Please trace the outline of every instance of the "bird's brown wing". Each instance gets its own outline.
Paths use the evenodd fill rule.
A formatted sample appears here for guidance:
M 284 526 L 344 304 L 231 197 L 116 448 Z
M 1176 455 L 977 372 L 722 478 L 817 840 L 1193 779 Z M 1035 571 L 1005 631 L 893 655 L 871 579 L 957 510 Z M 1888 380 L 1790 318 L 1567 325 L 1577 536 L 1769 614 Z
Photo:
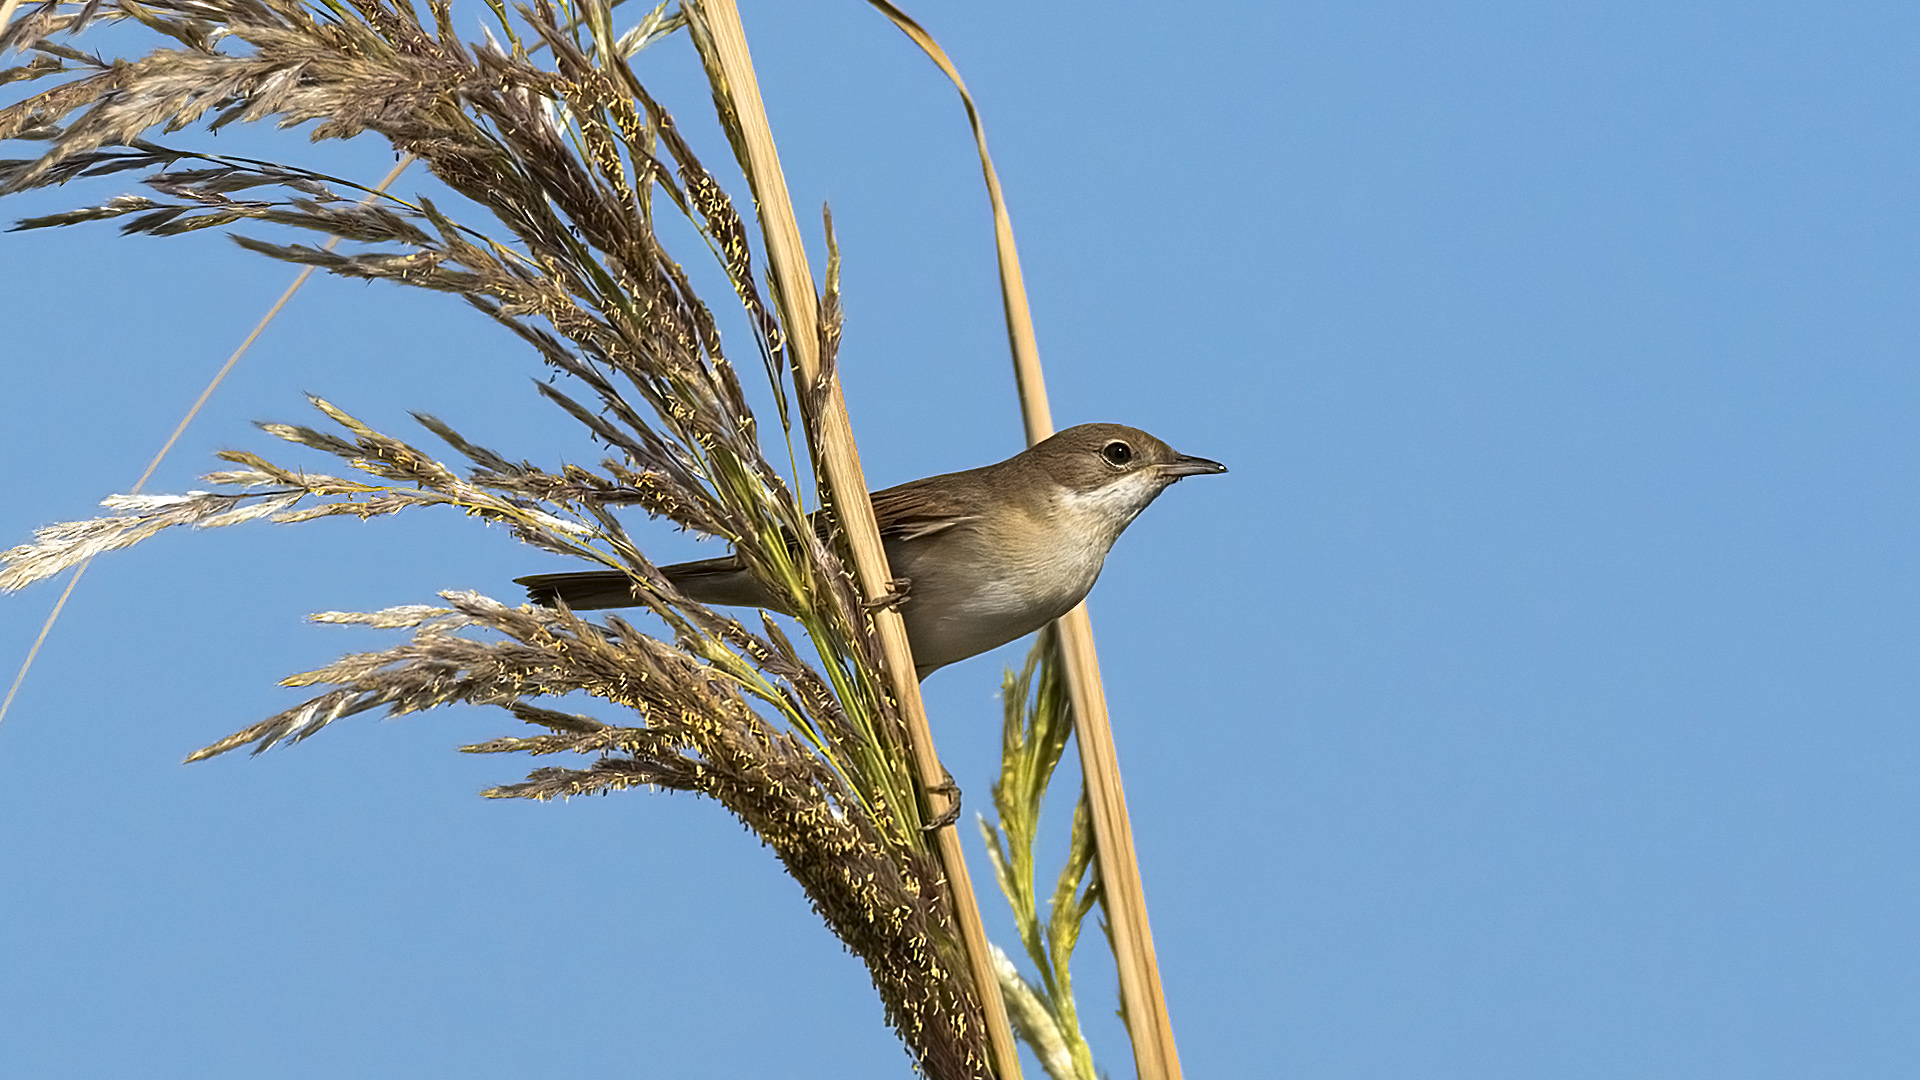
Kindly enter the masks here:
M 882 539 L 907 541 L 937 534 L 975 519 L 978 514 L 956 492 L 952 477 L 932 477 L 872 493 L 870 497 Z

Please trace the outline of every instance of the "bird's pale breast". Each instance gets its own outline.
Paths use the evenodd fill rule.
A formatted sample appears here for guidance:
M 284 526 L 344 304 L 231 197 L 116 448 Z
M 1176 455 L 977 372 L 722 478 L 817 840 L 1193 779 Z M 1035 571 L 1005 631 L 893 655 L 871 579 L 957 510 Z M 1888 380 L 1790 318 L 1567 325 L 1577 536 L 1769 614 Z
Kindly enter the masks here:
M 1059 496 L 1015 514 L 996 515 L 994 520 L 972 522 L 912 543 L 889 544 L 889 561 L 894 573 L 912 580 L 911 595 L 902 610 L 922 673 L 1015 640 L 1062 616 L 1085 598 L 1098 577 L 1111 543 L 1153 495 L 1143 490 L 1117 490 L 1093 494 Z

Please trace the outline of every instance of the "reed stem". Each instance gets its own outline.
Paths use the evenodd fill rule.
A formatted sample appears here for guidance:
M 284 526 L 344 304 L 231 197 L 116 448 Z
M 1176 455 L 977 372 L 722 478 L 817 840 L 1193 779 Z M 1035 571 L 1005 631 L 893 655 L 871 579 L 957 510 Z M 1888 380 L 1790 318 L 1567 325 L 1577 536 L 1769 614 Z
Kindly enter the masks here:
M 1072 706 L 1078 747 L 1091 803 L 1102 886 L 1116 955 L 1122 1002 L 1140 1080 L 1180 1080 L 1182 1073 L 1158 966 L 1088 611 L 1084 602 L 1056 622 L 1062 664 Z M 992 208 L 1005 315 L 1026 434 L 1030 445 L 1053 435 L 1054 428 L 1011 222 L 977 109 L 955 65 L 928 32 L 888 0 L 869 0 L 925 51 L 957 87 L 970 122 Z
M 819 377 L 817 294 L 758 87 L 739 14 L 733 0 L 703 0 L 710 31 L 744 136 L 745 164 L 766 240 L 782 322 L 788 330 L 802 396 L 810 392 Z M 862 594 L 869 602 L 881 599 L 891 592 L 891 576 L 853 437 L 850 419 L 838 379 L 828 378 L 817 427 L 817 450 L 851 549 Z M 1020 1080 L 1019 1060 L 957 831 L 951 823 L 935 831 L 936 849 L 948 882 L 953 914 L 962 936 L 972 979 L 984 1011 L 994 1067 L 1000 1080 Z M 906 718 L 916 773 L 935 817 L 951 809 L 951 797 L 937 794 L 947 775 L 936 754 L 902 618 L 897 611 L 882 606 L 873 613 L 894 693 Z

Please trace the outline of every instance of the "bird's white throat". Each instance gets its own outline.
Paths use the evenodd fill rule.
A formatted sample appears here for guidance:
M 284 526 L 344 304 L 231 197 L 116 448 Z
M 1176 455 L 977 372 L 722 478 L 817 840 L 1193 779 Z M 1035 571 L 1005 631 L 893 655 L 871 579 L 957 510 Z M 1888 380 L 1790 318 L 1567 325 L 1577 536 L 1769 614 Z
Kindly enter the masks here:
M 1120 534 L 1165 488 L 1166 480 L 1148 469 L 1123 475 L 1109 483 L 1091 490 L 1060 489 L 1055 501 L 1056 529 L 1099 543 L 1102 552 L 1116 540 Z
M 1053 588 L 1083 596 L 1098 577 L 1108 551 L 1123 531 L 1165 487 L 1165 480 L 1149 472 L 1130 473 L 1092 490 L 1059 489 L 1052 502 L 1046 534 L 1049 549 L 1044 556 Z

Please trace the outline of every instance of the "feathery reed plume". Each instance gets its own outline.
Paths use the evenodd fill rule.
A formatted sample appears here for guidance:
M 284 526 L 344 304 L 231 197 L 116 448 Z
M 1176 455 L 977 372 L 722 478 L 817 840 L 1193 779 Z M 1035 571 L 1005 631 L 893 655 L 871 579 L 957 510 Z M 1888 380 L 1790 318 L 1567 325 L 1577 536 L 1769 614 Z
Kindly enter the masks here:
M 1008 672 L 1003 685 L 1003 767 L 992 791 L 999 827 L 978 819 L 998 883 L 1011 905 L 1025 951 L 1040 973 L 1038 986 L 1022 978 L 1012 960 L 996 950 L 996 968 L 1016 1029 L 1054 1080 L 1097 1080 L 1090 1049 L 1080 1030 L 1072 989 L 1070 962 L 1084 919 L 1102 898 L 1088 798 L 1084 784 L 1072 818 L 1068 855 L 1050 898 L 1046 922 L 1041 922 L 1036 895 L 1034 849 L 1043 801 L 1074 727 L 1065 689 L 1060 676 L 1055 628 L 1042 630 L 1021 673 Z
M 604 0 L 559 12 L 546 0 L 516 10 L 491 3 L 501 40 L 463 42 L 452 32 L 450 0 L 429 0 L 427 23 L 411 5 L 380 0 L 45 0 L 0 32 L 0 49 L 38 55 L 0 73 L 0 83 L 61 78 L 54 87 L 0 110 L 0 139 L 36 140 L 37 156 L 0 162 L 0 194 L 140 169 L 147 192 L 20 223 L 26 229 L 117 219 L 123 232 L 165 236 L 256 221 L 349 240 L 350 252 L 236 235 L 247 250 L 338 274 L 454 294 L 511 332 L 572 384 L 537 388 L 612 452 L 599 466 L 547 470 L 476 445 L 430 415 L 417 419 L 470 464 L 460 470 L 316 397 L 333 429 L 268 423 L 266 433 L 345 460 L 358 477 L 306 472 L 243 450 L 220 455 L 238 467 L 205 478 L 221 491 L 109 499 L 109 517 L 42 529 L 34 542 L 0 554 L 0 589 L 10 590 L 175 526 L 220 527 L 262 518 L 286 523 L 444 506 L 507 528 L 527 544 L 626 572 L 636 601 L 664 632 L 445 592 L 446 605 L 318 617 L 412 631 L 412 641 L 287 679 L 331 690 L 198 751 L 189 759 L 307 739 L 333 722 L 377 707 L 398 714 L 455 702 L 499 706 L 546 733 L 481 741 L 468 751 L 586 754 L 579 768 L 547 767 L 487 795 L 544 799 L 648 785 L 706 794 L 734 813 L 774 849 L 833 931 L 867 964 L 888 1016 L 922 1070 L 935 1078 L 991 1076 L 986 1020 L 955 915 L 961 900 L 928 835 L 932 794 L 916 783 L 908 726 L 863 587 L 849 572 L 839 506 L 821 489 L 828 527 L 817 530 L 790 484 L 763 458 L 758 428 L 712 314 L 653 229 L 661 197 L 701 233 L 729 280 L 776 400 L 791 455 L 787 373 L 816 478 L 832 471 L 817 425 L 838 406 L 830 355 L 839 320 L 833 300 L 780 287 L 773 305 L 761 299 L 749 226 L 626 61 L 640 48 L 699 20 L 699 4 L 656 8 L 623 34 Z M 383 137 L 496 221 L 492 236 L 422 198 L 351 199 L 367 187 L 303 168 L 161 145 L 152 134 L 270 119 L 283 126 L 312 123 L 313 138 Z M 817 667 L 766 617 L 757 631 L 682 596 L 629 536 L 618 511 L 626 506 L 729 542 L 809 637 Z M 51 39 L 132 19 L 181 45 L 112 63 Z M 546 709 L 533 701 L 579 691 L 627 715 L 627 723 Z M 815 326 L 826 355 L 806 372 L 794 360 L 795 324 Z M 738 146 L 742 127 L 716 82 L 722 125 Z M 529 42 L 550 50 L 550 66 L 532 63 Z

